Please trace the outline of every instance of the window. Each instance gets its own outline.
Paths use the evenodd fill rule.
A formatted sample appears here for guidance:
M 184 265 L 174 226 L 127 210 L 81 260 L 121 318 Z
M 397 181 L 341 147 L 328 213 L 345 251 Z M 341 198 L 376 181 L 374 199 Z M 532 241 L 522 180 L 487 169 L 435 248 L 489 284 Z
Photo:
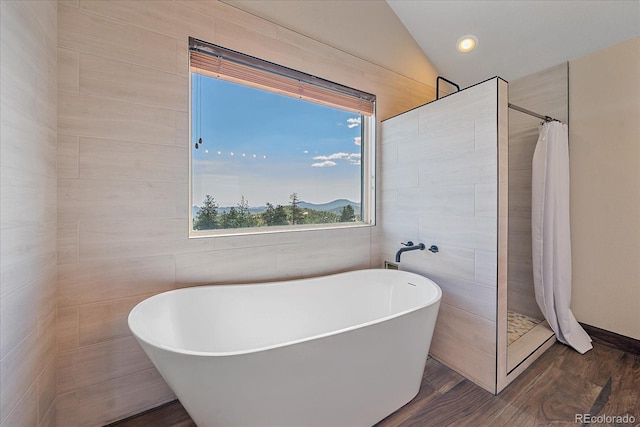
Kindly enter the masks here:
M 375 96 L 191 38 L 190 42 L 191 86 L 191 167 L 190 193 L 192 210 L 190 224 L 190 236 L 263 232 L 316 228 L 360 226 L 374 223 L 375 123 Z

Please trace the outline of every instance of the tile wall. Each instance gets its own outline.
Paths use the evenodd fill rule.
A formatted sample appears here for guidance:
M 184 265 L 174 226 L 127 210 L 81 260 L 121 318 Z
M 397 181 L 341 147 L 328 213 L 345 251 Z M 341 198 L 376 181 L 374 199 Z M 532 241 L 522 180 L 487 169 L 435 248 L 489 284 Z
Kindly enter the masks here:
M 402 242 L 424 243 L 427 247 L 436 244 L 441 252 L 418 251 L 403 253 L 400 269 L 417 272 L 433 279 L 444 292 L 431 350 L 433 356 L 493 393 L 496 387 L 498 264 L 498 142 L 499 138 L 498 115 L 498 95 L 502 94 L 506 102 L 506 81 L 493 79 L 382 122 L 382 235 L 384 260 L 392 261 Z
M 508 262 L 508 309 L 538 319 L 544 319 L 535 300 L 532 265 L 531 216 L 531 180 L 533 155 L 538 138 L 541 120 L 510 108 L 509 113 L 509 205 Z M 556 118 L 568 124 L 569 115 L 568 104 L 568 63 L 564 63 L 518 79 L 509 83 L 509 102 L 540 114 Z
M 56 46 L 57 36 L 56 3 L 36 1 L 2 1 L 0 16 L 1 133 L 0 167 L 0 426 L 54 426 L 56 421 L 56 138 L 57 117 L 56 110 Z
M 156 406 L 175 398 L 129 333 L 125 318 L 136 303 L 155 293 L 184 286 L 307 277 L 338 271 L 381 266 L 376 227 L 263 235 L 189 239 L 188 136 L 188 36 L 192 36 L 378 95 L 378 118 L 385 118 L 434 99 L 434 89 L 219 2 L 161 1 L 148 2 L 138 1 L 65 1 L 58 4 L 58 273 L 58 424 L 68 426 L 105 424 Z

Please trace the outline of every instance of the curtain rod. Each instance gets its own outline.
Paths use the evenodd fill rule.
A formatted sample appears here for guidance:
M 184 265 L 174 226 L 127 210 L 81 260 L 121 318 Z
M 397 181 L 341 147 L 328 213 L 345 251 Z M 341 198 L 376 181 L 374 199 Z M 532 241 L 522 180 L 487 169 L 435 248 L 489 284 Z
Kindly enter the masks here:
M 508 103 L 508 107 L 521 112 L 535 117 L 548 122 L 551 121 L 556 121 L 561 122 L 561 121 L 552 117 L 548 116 L 544 116 L 516 105 L 511 103 Z

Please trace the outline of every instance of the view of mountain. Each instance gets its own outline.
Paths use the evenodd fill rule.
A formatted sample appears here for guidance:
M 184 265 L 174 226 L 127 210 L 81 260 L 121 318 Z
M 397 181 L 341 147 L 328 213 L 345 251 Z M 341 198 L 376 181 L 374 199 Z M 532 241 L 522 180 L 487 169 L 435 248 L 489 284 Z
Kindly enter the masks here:
M 341 211 L 344 206 L 349 205 L 353 207 L 357 215 L 360 211 L 360 204 L 350 201 L 346 199 L 338 199 L 331 202 L 323 204 L 317 204 L 309 203 L 302 201 L 299 203 L 299 207 L 311 209 L 321 211 L 327 211 L 337 213 Z

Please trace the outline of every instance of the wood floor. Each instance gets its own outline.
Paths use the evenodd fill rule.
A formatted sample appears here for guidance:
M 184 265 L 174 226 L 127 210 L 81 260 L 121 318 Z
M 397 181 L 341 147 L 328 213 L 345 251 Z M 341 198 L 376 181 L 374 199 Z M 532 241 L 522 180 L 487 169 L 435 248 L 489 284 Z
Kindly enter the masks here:
M 498 396 L 493 396 L 463 377 L 431 358 L 427 362 L 420 392 L 412 401 L 380 422 L 375 427 L 482 426 L 515 426 L 519 427 L 557 425 L 564 426 L 590 426 L 617 425 L 635 427 L 640 423 L 640 356 L 637 352 L 620 350 L 609 346 L 606 342 L 595 339 L 593 350 L 583 355 L 557 342 L 536 362 Z M 111 425 L 121 427 L 191 427 L 196 426 L 179 403 L 175 401 L 159 408 Z M 633 416 L 636 420 L 631 424 L 609 422 L 594 424 L 576 422 L 576 414 L 589 414 L 593 416 Z

